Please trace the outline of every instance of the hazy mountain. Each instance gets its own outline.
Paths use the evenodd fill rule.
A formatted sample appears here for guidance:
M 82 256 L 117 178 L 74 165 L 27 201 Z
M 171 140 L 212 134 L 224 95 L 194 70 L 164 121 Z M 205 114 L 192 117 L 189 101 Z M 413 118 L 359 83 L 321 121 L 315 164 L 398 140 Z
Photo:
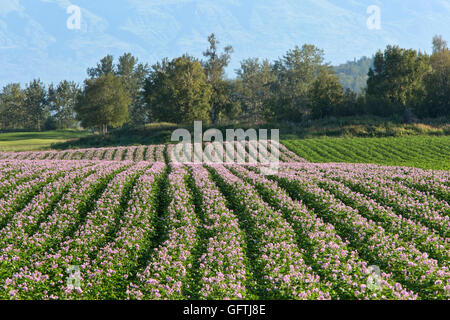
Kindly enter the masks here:
M 335 72 L 339 76 L 341 84 L 346 88 L 351 88 L 354 92 L 359 93 L 365 88 L 367 84 L 368 74 L 369 69 L 373 66 L 374 58 L 364 57 L 358 60 L 348 61 L 347 63 L 334 67 Z
M 443 34 L 444 38 L 450 39 L 450 0 L 382 0 L 339 0 L 170 0 L 125 0 L 121 1 L 91 0 L 78 0 L 72 2 L 82 8 L 81 30 L 69 30 L 65 24 L 70 15 L 66 11 L 71 2 L 67 0 L 0 0 L 0 85 L 15 81 L 25 82 L 39 76 L 45 82 L 58 81 L 64 78 L 80 81 L 85 77 L 85 70 L 106 54 L 111 53 L 117 56 L 128 50 L 150 64 L 165 56 L 172 57 L 188 52 L 199 57 L 206 46 L 206 36 L 214 31 L 223 44 L 232 44 L 235 49 L 232 64 L 227 73 L 233 77 L 240 60 L 250 57 L 264 57 L 275 59 L 294 46 L 309 42 L 325 49 L 327 60 L 336 65 L 361 56 L 371 56 L 379 49 L 383 49 L 388 43 L 430 51 L 431 38 L 435 33 Z M 381 10 L 381 30 L 369 30 L 365 24 L 369 16 L 366 11 L 370 5 L 378 5 Z

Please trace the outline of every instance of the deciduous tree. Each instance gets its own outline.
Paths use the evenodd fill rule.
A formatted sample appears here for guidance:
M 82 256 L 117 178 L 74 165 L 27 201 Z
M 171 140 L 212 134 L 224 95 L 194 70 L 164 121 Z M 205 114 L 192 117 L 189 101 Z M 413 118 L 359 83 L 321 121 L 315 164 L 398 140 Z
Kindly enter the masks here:
M 450 116 L 450 51 L 447 46 L 447 42 L 440 36 L 433 37 L 433 53 L 431 57 L 432 72 L 426 77 L 425 81 L 427 92 L 427 96 L 421 110 L 421 115 L 431 117 Z
M 343 87 L 339 82 L 339 78 L 330 70 L 324 69 L 319 72 L 316 80 L 315 80 L 310 92 L 310 99 L 311 113 L 312 117 L 317 119 L 331 116 L 335 116 L 339 113 L 344 101 L 344 91 Z
M 92 79 L 97 78 L 103 75 L 111 74 L 115 74 L 115 71 L 114 58 L 112 55 L 108 55 L 103 58 L 102 58 L 95 68 L 88 68 L 87 71 L 88 76 Z
M 367 92 L 368 98 L 375 107 L 372 113 L 384 116 L 389 116 L 393 114 L 402 114 L 408 108 L 416 108 L 421 105 L 426 95 L 424 78 L 432 71 L 429 56 L 411 49 L 403 49 L 397 46 L 388 46 L 384 52 L 379 51 L 375 56 L 374 67 L 369 70 L 369 76 L 367 84 Z
M 170 61 L 166 59 L 152 67 L 153 69 L 150 76 L 146 81 L 145 92 L 146 99 L 151 111 L 151 115 L 155 121 L 165 121 L 177 123 L 190 123 L 197 120 L 202 121 L 209 122 L 210 118 L 211 107 L 210 102 L 212 89 L 208 82 L 203 68 L 200 62 L 189 56 L 185 55 Z
M 130 123 L 133 125 L 141 125 L 145 123 L 149 120 L 149 116 L 145 104 L 143 97 L 143 89 L 145 81 L 149 74 L 149 68 L 147 64 L 138 63 L 138 59 L 129 53 L 125 53 L 120 57 L 117 66 L 116 75 L 122 79 L 125 90 L 127 90 L 132 100 L 130 107 Z
M 267 108 L 267 104 L 272 94 L 270 87 L 275 80 L 275 76 L 272 70 L 272 66 L 268 60 L 260 62 L 258 58 L 243 60 L 240 68 L 237 72 L 237 83 L 239 84 L 237 92 L 242 103 L 244 113 L 247 118 L 257 122 L 265 119 L 270 111 Z
M 0 113 L 1 125 L 2 129 L 10 130 L 11 129 L 24 129 L 27 121 L 27 112 L 25 108 L 25 101 L 26 97 L 25 93 L 21 88 L 19 83 L 13 83 L 5 86 L 0 96 Z
M 81 92 L 79 85 L 74 82 L 70 82 L 66 80 L 62 80 L 56 87 L 53 84 L 49 86 L 48 95 L 49 103 L 51 112 L 53 113 L 53 117 L 56 121 L 58 125 L 58 128 L 62 129 L 71 128 L 75 126 L 77 122 L 77 116 L 75 110 L 75 106 L 80 96 Z
M 318 73 L 324 66 L 324 52 L 313 45 L 303 45 L 300 49 L 297 45 L 294 50 L 289 50 L 283 58 L 275 61 L 273 69 L 276 79 L 272 86 L 273 93 L 275 93 L 271 102 L 271 108 L 274 115 L 277 120 L 292 121 L 300 121 L 305 114 L 307 114 L 310 103 L 310 91 Z
M 32 129 L 36 130 L 41 131 L 46 118 L 49 116 L 49 109 L 47 103 L 47 92 L 45 87 L 43 83 L 38 79 L 31 81 L 26 87 L 25 90 L 25 104 L 24 106 L 26 110 L 27 120 L 25 125 L 28 129 Z
M 110 73 L 108 73 L 94 79 L 85 80 L 85 87 L 76 106 L 76 112 L 84 127 L 89 128 L 99 128 L 103 134 L 107 133 L 109 127 L 117 128 L 123 125 L 128 120 L 129 114 L 129 107 L 131 99 L 128 93 L 124 88 L 121 79 Z
M 226 110 L 230 108 L 230 104 L 234 104 L 229 94 L 230 90 L 230 82 L 225 80 L 225 68 L 229 65 L 233 51 L 232 46 L 226 46 L 221 54 L 217 46 L 221 43 L 216 39 L 215 34 L 211 34 L 208 38 L 209 48 L 202 54 L 207 60 L 202 63 L 206 74 L 208 83 L 211 85 L 212 90 L 210 103 L 211 105 L 211 122 L 216 123 L 220 118 L 222 113 L 226 113 Z

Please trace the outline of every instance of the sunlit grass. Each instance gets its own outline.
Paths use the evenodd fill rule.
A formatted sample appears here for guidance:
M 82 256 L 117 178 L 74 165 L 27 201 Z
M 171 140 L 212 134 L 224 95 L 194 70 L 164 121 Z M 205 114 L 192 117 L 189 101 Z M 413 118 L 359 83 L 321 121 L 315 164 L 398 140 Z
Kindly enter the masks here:
M 89 133 L 85 131 L 73 130 L 53 130 L 55 131 L 35 132 L 22 132 L 4 133 L 0 133 L 0 151 L 29 151 L 50 149 L 51 145 L 55 143 L 61 143 L 69 140 L 76 139 L 89 135 Z

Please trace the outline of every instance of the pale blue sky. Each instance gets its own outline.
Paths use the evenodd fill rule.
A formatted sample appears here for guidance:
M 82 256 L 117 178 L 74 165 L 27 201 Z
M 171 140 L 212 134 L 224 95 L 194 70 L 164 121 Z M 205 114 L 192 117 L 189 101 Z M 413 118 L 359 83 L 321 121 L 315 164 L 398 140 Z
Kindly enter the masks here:
M 12 81 L 24 83 L 38 77 L 47 83 L 68 79 L 80 82 L 86 77 L 86 68 L 95 65 L 98 60 L 109 53 L 117 57 L 124 52 L 131 52 L 150 65 L 164 57 L 172 58 L 187 52 L 199 58 L 207 45 L 206 37 L 214 31 L 223 45 L 232 44 L 235 50 L 228 74 L 232 78 L 241 60 L 250 57 L 268 58 L 274 60 L 296 45 L 311 43 L 325 49 L 327 61 L 337 64 L 366 55 L 370 56 L 388 44 L 396 44 L 405 47 L 431 52 L 431 39 L 434 34 L 441 34 L 450 41 L 450 0 L 229 0 L 0 0 L 0 87 Z M 67 20 L 70 15 L 66 11 L 71 4 L 81 7 L 81 30 L 71 30 L 67 28 Z M 372 5 L 378 6 L 381 11 L 381 30 L 370 30 L 366 23 L 369 16 L 366 9 Z

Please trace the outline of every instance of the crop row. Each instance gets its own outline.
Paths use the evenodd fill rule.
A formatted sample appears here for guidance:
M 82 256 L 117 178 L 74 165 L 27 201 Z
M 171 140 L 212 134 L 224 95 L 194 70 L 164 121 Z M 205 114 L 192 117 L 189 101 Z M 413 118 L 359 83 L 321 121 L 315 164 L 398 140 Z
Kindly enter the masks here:
M 438 137 L 428 136 L 410 136 L 408 137 L 370 138 L 322 138 L 282 141 L 286 146 L 297 154 L 310 162 L 319 163 L 333 162 L 352 163 L 371 163 L 383 165 L 408 166 L 418 168 L 442 170 L 450 170 L 450 159 L 449 136 Z
M 114 147 L 83 149 L 76 149 L 60 151 L 20 152 L 0 152 L 0 160 L 94 160 L 117 161 L 132 161 L 165 162 L 165 155 L 166 145 L 151 145 L 149 146 Z M 253 142 L 246 141 L 241 143 L 236 142 L 232 143 L 225 142 L 223 145 L 223 152 L 220 161 L 225 163 L 230 158 L 233 162 L 244 163 L 253 161 L 257 162 L 266 160 L 270 162 L 270 155 L 271 151 L 279 150 L 278 151 L 280 161 L 287 162 L 305 162 L 305 160 L 289 150 L 285 146 L 274 141 L 263 142 L 265 141 Z M 175 145 L 168 145 L 167 153 L 171 162 L 180 159 L 180 154 L 173 153 Z M 206 151 L 207 149 L 214 150 L 216 146 L 210 143 L 206 143 L 202 145 L 205 149 L 204 161 L 210 161 L 212 157 Z M 233 148 L 234 152 L 226 152 L 228 147 Z M 193 155 L 194 151 L 191 144 L 190 157 Z M 192 161 L 178 161 L 181 162 L 193 162 Z M 259 151 L 261 156 L 257 155 Z
M 447 299 L 450 289 L 448 230 L 448 203 L 441 197 L 447 185 L 445 172 L 419 171 L 411 173 L 408 168 L 391 168 L 361 165 L 286 163 L 281 165 L 278 174 L 263 176 L 260 165 L 183 164 L 146 161 L 131 161 L 130 149 L 122 150 L 121 161 L 1 160 L 0 166 L 0 298 L 5 299 L 422 299 Z M 166 157 L 169 150 L 148 148 L 154 158 Z

